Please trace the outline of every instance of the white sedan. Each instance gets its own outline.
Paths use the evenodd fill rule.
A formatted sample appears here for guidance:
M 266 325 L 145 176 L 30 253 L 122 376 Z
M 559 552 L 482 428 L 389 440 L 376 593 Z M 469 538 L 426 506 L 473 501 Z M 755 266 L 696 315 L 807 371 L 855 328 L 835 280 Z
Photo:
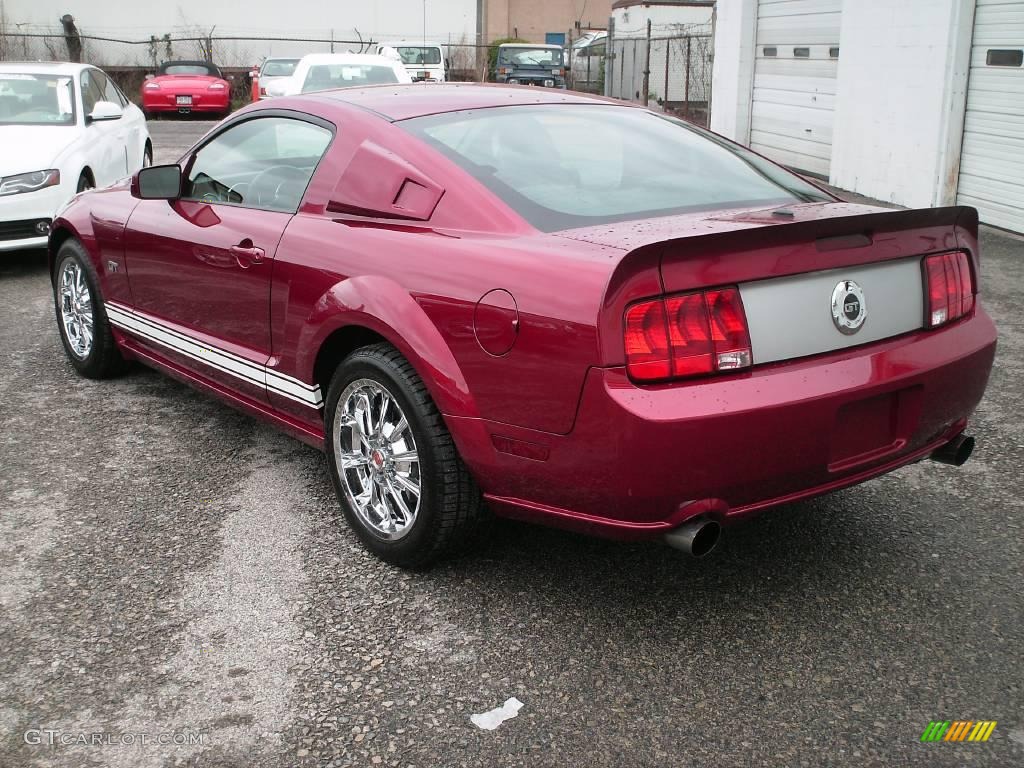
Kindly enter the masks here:
M 113 81 L 93 66 L 65 63 L 14 63 L 0 63 L 0 251 L 45 246 L 54 214 L 77 193 L 93 187 L 107 186 L 152 163 L 152 145 L 143 112 L 129 101 Z
M 340 88 L 406 83 L 413 82 L 411 77 L 399 61 L 378 55 L 350 54 L 308 54 L 301 59 L 290 77 L 275 80 L 267 88 L 267 96 L 287 96 Z

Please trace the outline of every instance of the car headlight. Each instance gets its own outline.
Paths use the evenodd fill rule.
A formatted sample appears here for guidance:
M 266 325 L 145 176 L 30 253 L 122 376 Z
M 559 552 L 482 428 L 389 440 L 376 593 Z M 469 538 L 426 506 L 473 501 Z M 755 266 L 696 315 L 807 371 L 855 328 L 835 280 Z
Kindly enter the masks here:
M 227 87 L 222 83 L 214 83 L 209 86 L 209 90 L 223 90 Z
M 547 87 L 554 87 L 554 83 L 555 84 L 553 79 L 546 79 L 544 82 L 544 86 Z
M 56 169 L 51 169 L 3 177 L 0 181 L 0 196 L 36 191 L 48 187 L 58 185 L 60 181 L 60 172 Z

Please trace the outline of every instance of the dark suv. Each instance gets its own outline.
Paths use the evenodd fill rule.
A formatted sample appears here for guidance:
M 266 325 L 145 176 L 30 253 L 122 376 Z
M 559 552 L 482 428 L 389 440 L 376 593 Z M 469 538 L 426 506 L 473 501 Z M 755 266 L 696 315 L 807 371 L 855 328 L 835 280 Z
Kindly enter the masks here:
M 495 82 L 516 85 L 532 85 L 553 88 L 566 88 L 565 73 L 566 73 L 565 50 L 557 45 L 527 44 L 502 44 L 498 49 L 494 78 Z

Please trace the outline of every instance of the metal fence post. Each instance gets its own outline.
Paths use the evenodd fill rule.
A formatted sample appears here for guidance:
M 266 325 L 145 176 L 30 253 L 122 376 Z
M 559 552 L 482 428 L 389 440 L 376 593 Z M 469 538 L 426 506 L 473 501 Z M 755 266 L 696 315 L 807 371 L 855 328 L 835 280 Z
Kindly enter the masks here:
M 612 97 L 612 87 L 614 74 L 615 64 L 614 39 L 615 25 L 614 17 L 610 17 L 608 23 L 608 30 L 606 39 L 605 56 L 605 78 L 603 86 L 604 95 L 608 97 Z
M 665 60 L 664 83 L 663 106 L 666 110 L 668 109 L 669 99 L 669 81 L 670 65 L 671 39 L 665 39 Z
M 685 79 L 685 101 L 684 116 L 688 119 L 690 115 L 690 87 L 691 65 L 691 47 L 692 37 L 687 36 Z
M 652 22 L 650 18 L 647 20 L 646 35 L 645 58 L 642 82 L 643 91 L 641 97 L 641 103 L 645 106 L 649 106 L 650 80 L 650 66 L 651 38 Z

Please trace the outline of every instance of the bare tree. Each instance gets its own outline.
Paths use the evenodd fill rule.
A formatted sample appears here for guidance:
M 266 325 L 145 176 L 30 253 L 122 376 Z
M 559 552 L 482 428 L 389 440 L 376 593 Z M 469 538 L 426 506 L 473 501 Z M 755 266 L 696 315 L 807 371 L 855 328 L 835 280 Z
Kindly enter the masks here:
M 66 14 L 61 17 L 60 21 L 63 28 L 65 41 L 67 46 L 69 60 L 77 63 L 82 61 L 82 42 L 80 34 L 75 23 L 74 17 L 70 14 Z

